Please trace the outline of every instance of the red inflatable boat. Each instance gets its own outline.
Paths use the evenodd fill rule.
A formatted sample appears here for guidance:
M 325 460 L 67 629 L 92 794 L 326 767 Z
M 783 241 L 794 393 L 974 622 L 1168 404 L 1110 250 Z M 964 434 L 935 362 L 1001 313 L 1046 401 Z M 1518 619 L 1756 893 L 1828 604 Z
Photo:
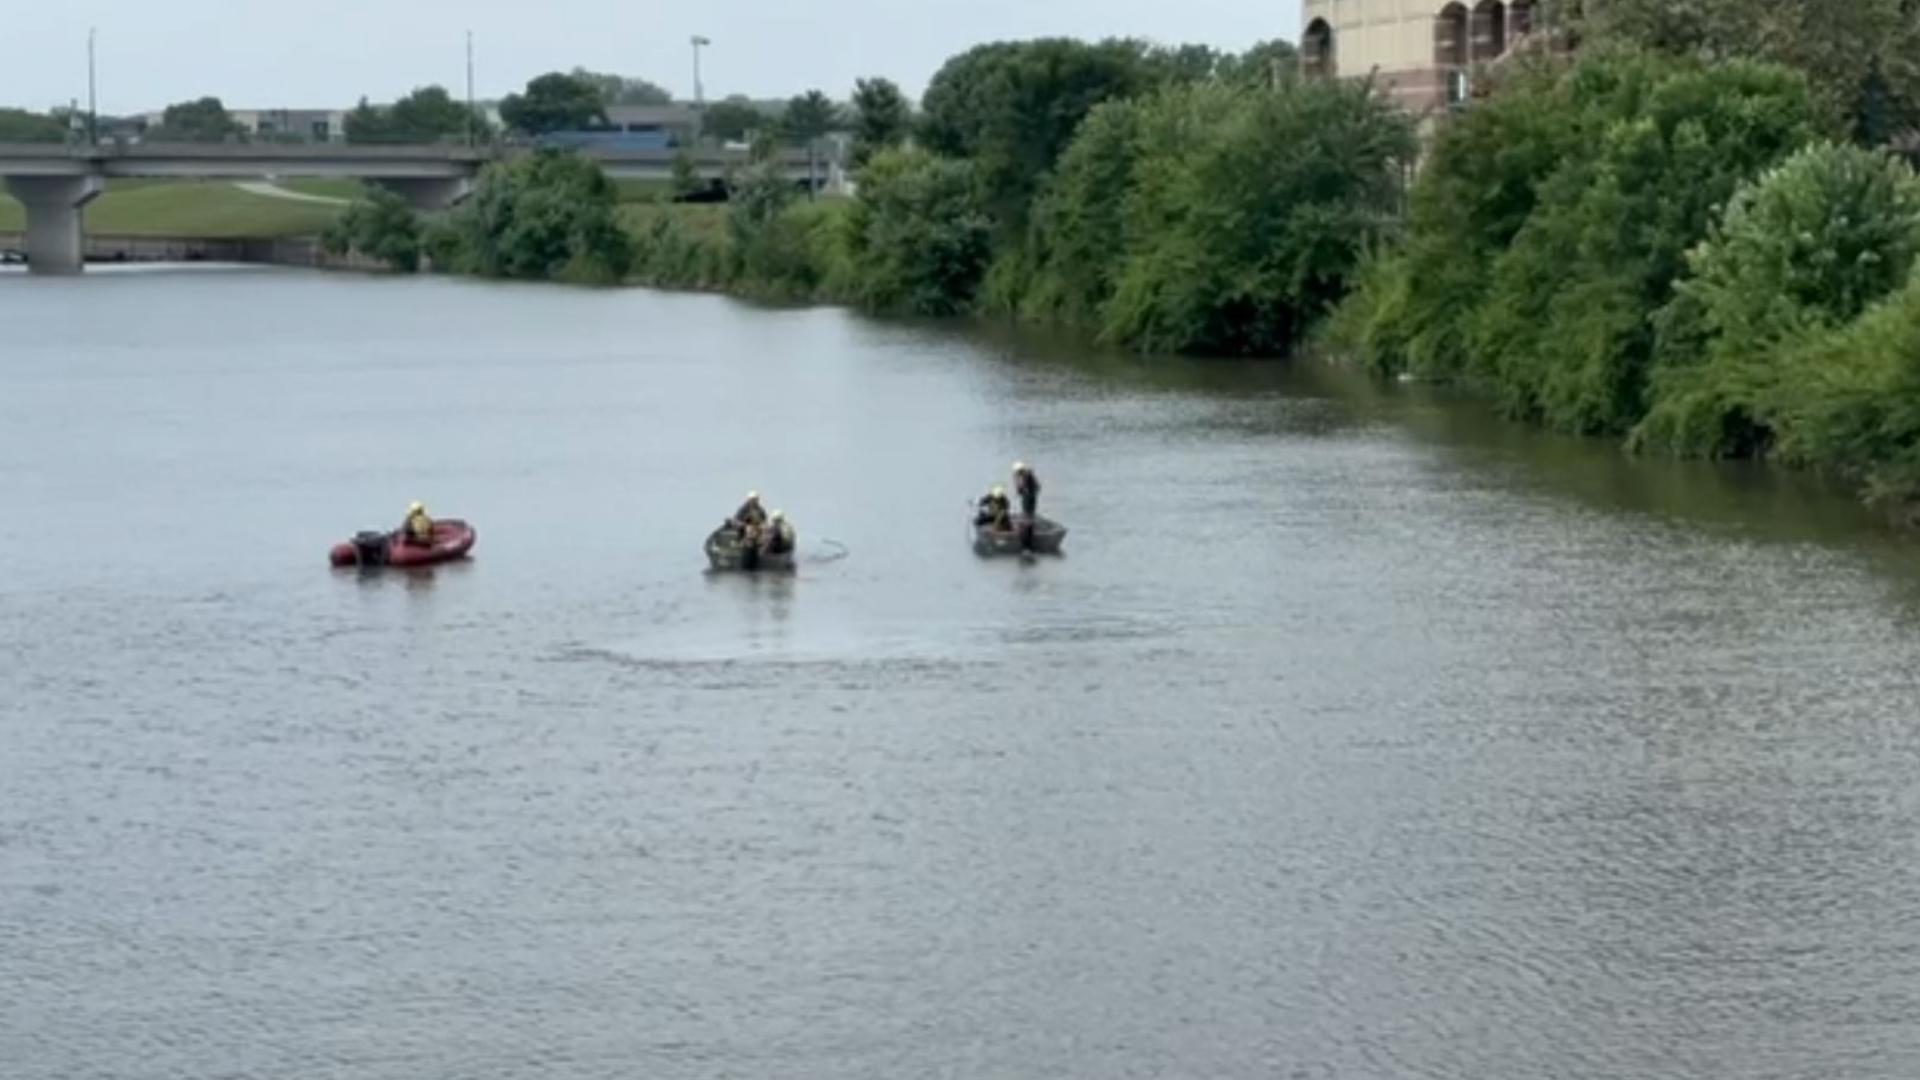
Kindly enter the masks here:
M 335 545 L 330 552 L 330 562 L 334 567 L 375 566 L 418 567 L 465 558 L 478 538 L 475 531 L 467 522 L 457 519 L 435 521 L 432 543 L 424 546 L 401 540 L 396 533 L 378 532 L 362 532 L 351 540 Z

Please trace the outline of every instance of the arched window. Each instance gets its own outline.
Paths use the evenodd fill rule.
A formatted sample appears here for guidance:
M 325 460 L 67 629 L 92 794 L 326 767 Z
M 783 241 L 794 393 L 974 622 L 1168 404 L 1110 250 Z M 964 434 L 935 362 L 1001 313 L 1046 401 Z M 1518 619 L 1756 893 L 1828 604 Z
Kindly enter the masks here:
M 1465 67 L 1469 59 L 1468 45 L 1469 23 L 1469 14 L 1464 4 L 1455 0 L 1444 7 L 1436 17 L 1434 33 L 1435 65 L 1444 69 Z
M 1471 59 L 1475 62 L 1488 62 L 1498 59 L 1506 50 L 1507 35 L 1506 18 L 1506 9 L 1501 0 L 1480 0 L 1473 10 L 1471 21 Z
M 1302 39 L 1302 70 L 1308 77 L 1331 76 L 1337 73 L 1333 28 L 1323 19 L 1316 18 L 1309 23 Z
M 1534 27 L 1536 0 L 1514 0 L 1509 4 L 1507 34 L 1510 44 L 1531 33 Z

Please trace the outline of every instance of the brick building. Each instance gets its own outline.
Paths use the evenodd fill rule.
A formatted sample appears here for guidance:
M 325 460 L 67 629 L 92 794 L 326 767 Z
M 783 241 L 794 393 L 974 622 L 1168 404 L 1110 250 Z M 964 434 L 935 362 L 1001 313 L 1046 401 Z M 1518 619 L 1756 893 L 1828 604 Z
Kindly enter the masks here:
M 1460 102 L 1469 93 L 1474 67 L 1495 61 L 1526 42 L 1545 38 L 1547 0 L 1305 0 L 1301 46 L 1304 69 L 1310 74 L 1362 77 L 1372 73 L 1395 100 L 1414 112 L 1422 112 Z

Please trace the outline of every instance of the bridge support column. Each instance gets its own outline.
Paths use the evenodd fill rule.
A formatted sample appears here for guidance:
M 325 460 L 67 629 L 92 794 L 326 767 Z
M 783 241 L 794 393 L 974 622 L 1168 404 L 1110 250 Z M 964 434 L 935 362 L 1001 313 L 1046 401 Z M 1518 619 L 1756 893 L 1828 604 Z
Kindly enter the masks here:
M 8 191 L 24 205 L 26 217 L 26 251 L 30 272 L 46 274 L 72 274 L 81 272 L 83 264 L 82 208 L 102 191 L 104 183 L 100 176 L 14 176 L 5 178 Z
M 473 191 L 474 181 L 467 177 L 447 178 L 379 178 L 368 181 L 400 195 L 418 211 L 427 212 L 447 209 L 468 197 Z

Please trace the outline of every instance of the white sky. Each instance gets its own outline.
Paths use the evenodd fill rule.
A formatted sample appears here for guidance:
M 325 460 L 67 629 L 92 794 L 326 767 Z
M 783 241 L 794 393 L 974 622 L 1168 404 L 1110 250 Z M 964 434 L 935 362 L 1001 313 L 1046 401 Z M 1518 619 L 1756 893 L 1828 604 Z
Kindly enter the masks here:
M 1300 0 L 685 0 L 338 0 L 309 4 L 262 0 L 8 0 L 0 5 L 0 104 L 41 109 L 86 97 L 87 28 L 98 27 L 99 108 L 104 113 L 136 113 L 205 94 L 218 95 L 231 108 L 348 106 L 363 95 L 382 101 L 433 81 L 464 92 L 464 31 L 476 34 L 476 93 L 491 98 L 519 88 L 534 74 L 578 65 L 651 78 L 683 97 L 691 93 L 690 34 L 713 38 L 703 60 L 703 81 L 709 98 L 735 93 L 781 98 L 814 86 L 844 98 L 856 77 L 884 74 L 917 96 L 944 58 L 982 41 L 1055 35 L 1093 38 L 1123 35 L 1240 49 L 1265 38 L 1297 38 Z

